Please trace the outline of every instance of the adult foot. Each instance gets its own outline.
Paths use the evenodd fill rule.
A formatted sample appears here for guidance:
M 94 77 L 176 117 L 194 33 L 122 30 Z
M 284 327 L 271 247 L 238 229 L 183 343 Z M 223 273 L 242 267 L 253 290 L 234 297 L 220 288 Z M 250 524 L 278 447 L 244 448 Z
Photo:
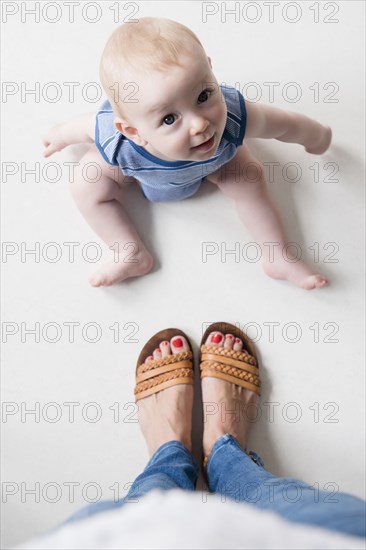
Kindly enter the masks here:
M 143 275 L 149 272 L 152 268 L 153 264 L 153 260 L 150 254 L 146 251 L 142 251 L 133 258 L 133 261 L 125 261 L 126 257 L 117 261 L 110 261 L 100 267 L 97 271 L 93 273 L 89 279 L 89 282 L 93 287 L 108 286 L 119 283 L 128 278 Z
M 255 392 L 227 381 L 217 378 L 207 376 L 201 379 L 204 429 L 203 436 L 203 450 L 206 457 L 209 453 L 216 440 L 227 432 L 236 438 L 241 447 L 245 449 L 249 429 L 257 415 L 257 408 L 259 397 Z M 239 338 L 235 338 L 232 334 L 219 332 L 212 332 L 207 336 L 206 344 L 240 351 L 243 351 L 243 341 Z
M 180 441 L 191 451 L 192 408 L 193 404 L 193 385 L 185 384 L 179 384 L 170 387 L 144 398 L 138 400 L 138 416 L 141 429 L 146 441 L 150 456 L 163 444 L 169 441 L 176 440 Z M 170 342 L 162 341 L 154 351 L 152 355 L 146 358 L 144 362 L 148 362 L 186 351 L 190 351 L 190 348 L 185 338 L 180 335 L 171 337 Z
M 329 283 L 328 279 L 320 274 L 315 272 L 302 262 L 289 257 L 287 262 L 284 258 L 276 259 L 272 262 L 264 261 L 263 268 L 266 274 L 272 278 L 286 280 L 305 290 L 310 290 L 318 288 L 322 288 Z

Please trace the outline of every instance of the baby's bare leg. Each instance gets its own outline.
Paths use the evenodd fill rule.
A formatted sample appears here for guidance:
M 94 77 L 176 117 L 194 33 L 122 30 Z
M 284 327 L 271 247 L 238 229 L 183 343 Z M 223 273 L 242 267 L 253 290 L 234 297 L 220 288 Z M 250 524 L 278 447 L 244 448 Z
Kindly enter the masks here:
M 75 181 L 70 184 L 71 192 L 79 209 L 91 227 L 113 252 L 114 259 L 101 267 L 89 279 L 91 285 L 96 287 L 112 285 L 130 277 L 146 274 L 152 268 L 153 260 L 143 243 L 123 207 L 116 198 L 120 188 L 116 182 L 116 174 L 115 169 L 104 161 L 94 144 L 81 160 L 75 174 Z M 96 163 L 100 168 L 100 178 L 95 182 L 87 181 L 85 177 L 86 171 L 85 166 L 89 163 Z
M 246 137 L 261 138 L 274 138 L 281 141 L 291 143 L 297 143 L 303 145 L 308 153 L 321 154 L 327 150 L 331 142 L 332 132 L 330 126 L 325 126 L 314 120 L 304 115 L 298 113 L 287 111 L 271 106 L 253 103 L 246 101 L 247 117 Z
M 207 178 L 217 184 L 223 193 L 235 200 L 239 215 L 243 223 L 248 229 L 257 244 L 261 247 L 264 271 L 272 278 L 288 280 L 298 286 L 308 290 L 325 286 L 328 281 L 302 262 L 296 259 L 287 248 L 288 243 L 281 220 L 268 194 L 263 167 L 259 162 L 250 152 L 247 145 L 239 147 L 236 155 L 229 163 Z

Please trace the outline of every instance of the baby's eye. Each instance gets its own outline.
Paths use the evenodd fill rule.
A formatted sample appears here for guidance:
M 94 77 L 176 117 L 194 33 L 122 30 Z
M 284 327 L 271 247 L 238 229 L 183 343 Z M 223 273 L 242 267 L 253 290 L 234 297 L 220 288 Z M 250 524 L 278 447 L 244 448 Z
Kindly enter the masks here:
M 198 103 L 202 103 L 207 101 L 211 93 L 211 90 L 207 89 L 204 89 L 200 94 L 198 98 Z
M 172 125 L 175 121 L 175 115 L 171 114 L 168 114 L 168 115 L 164 117 L 163 122 L 164 124 L 168 125 Z

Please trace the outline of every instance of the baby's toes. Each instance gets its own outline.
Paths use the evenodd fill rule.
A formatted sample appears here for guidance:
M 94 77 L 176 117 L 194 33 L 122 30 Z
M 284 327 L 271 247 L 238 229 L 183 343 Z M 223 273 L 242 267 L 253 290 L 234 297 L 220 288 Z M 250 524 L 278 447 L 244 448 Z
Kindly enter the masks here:
M 329 280 L 324 277 L 320 275 L 315 275 L 315 287 L 317 288 L 321 288 L 329 284 Z
M 305 289 L 307 290 L 311 290 L 317 288 L 322 288 L 328 284 L 330 282 L 326 278 L 319 274 L 314 274 L 309 276 L 304 279 L 301 286 Z
M 239 338 L 235 338 L 234 345 L 233 344 L 233 349 L 236 351 L 242 351 L 243 347 L 243 343 L 241 339 Z
M 147 357 L 145 361 L 146 362 L 150 362 L 154 360 L 154 357 L 151 355 Z
M 230 334 L 226 334 L 225 337 L 224 344 L 224 348 L 231 349 L 233 349 L 234 341 L 234 336 Z
M 103 279 L 100 273 L 96 272 L 90 276 L 88 280 L 89 280 L 90 285 L 94 287 L 98 287 L 103 285 Z
M 189 351 L 189 346 L 186 340 L 183 336 L 179 335 L 177 336 L 173 336 L 170 341 L 170 345 L 172 353 L 175 354 L 180 353 L 185 351 Z
M 208 337 L 205 344 L 209 345 L 222 346 L 223 344 L 224 339 L 224 335 L 220 332 L 213 332 L 208 335 Z

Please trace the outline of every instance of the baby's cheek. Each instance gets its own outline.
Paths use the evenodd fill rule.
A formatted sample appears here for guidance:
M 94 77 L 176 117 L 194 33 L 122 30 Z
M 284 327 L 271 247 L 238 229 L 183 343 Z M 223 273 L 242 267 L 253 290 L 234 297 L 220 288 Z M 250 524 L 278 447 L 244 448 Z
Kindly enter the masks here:
M 227 109 L 225 100 L 223 96 L 222 97 L 222 98 L 218 100 L 216 107 L 217 112 L 220 113 L 221 117 L 225 117 L 226 119 L 227 113 Z
M 220 121 L 220 127 L 222 131 L 223 131 L 226 125 L 227 117 L 227 110 L 225 105 L 220 105 L 220 106 L 217 113 L 217 120 Z

